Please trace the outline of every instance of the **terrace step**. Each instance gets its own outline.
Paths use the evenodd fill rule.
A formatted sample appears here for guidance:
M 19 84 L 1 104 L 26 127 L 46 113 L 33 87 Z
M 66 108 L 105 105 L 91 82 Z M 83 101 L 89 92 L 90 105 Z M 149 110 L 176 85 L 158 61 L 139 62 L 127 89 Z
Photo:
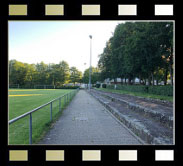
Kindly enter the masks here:
M 155 121 L 150 118 L 143 116 L 137 112 L 130 110 L 126 103 L 122 102 L 115 102 L 113 101 L 109 98 L 107 98 L 93 90 L 89 93 L 94 97 L 101 103 L 118 119 L 124 124 L 134 133 L 139 137 L 145 142 L 148 144 L 152 144 L 156 145 L 161 144 L 166 145 L 173 144 L 173 130 L 162 125 L 161 124 L 161 123 Z
M 172 129 L 173 127 L 173 106 L 171 106 L 171 103 L 166 104 L 155 100 L 148 101 L 148 100 L 143 98 L 135 97 L 129 95 L 125 95 L 105 92 L 100 91 L 96 90 L 91 90 L 100 95 L 101 95 L 106 98 L 109 99 L 114 102 L 122 103 L 127 105 L 130 110 L 137 112 L 143 116 L 151 118 L 156 121 L 159 122 L 166 127 Z

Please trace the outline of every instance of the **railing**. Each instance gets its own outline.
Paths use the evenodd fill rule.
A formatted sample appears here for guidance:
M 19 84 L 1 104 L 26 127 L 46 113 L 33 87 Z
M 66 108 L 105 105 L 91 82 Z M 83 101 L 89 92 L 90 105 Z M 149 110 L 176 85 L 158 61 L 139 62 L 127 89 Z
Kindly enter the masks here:
M 9 124 L 10 125 L 15 122 L 29 115 L 29 144 L 32 144 L 32 113 L 33 113 L 46 106 L 50 104 L 50 121 L 52 121 L 52 103 L 55 101 L 59 100 L 59 111 L 61 111 L 61 101 L 63 97 L 64 99 L 64 105 L 70 101 L 72 97 L 73 96 L 77 93 L 79 89 L 77 89 L 68 93 L 53 100 L 52 100 L 49 102 L 34 109 L 28 112 L 17 117 L 13 119 L 8 122 Z

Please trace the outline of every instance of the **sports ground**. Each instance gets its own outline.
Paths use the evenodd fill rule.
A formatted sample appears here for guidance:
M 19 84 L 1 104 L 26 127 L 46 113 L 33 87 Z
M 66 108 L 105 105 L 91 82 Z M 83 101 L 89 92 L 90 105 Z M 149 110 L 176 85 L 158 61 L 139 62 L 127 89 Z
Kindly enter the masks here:
M 9 120 L 10 120 L 19 116 L 46 103 L 63 95 L 73 90 L 71 90 L 51 89 L 9 89 Z M 51 124 L 50 121 L 50 105 L 48 105 L 43 108 L 37 111 L 32 114 L 32 135 L 33 143 L 35 143 L 40 140 L 40 139 L 44 134 L 49 129 Z M 9 144 L 29 144 L 29 116 L 27 116 L 9 125 Z M 52 113 L 53 121 L 57 119 L 62 112 L 63 111 L 59 112 L 59 102 L 58 100 L 54 102 L 53 101 L 52 108 L 53 112 Z M 68 104 L 63 101 L 62 99 L 61 103 L 61 107 L 63 109 Z

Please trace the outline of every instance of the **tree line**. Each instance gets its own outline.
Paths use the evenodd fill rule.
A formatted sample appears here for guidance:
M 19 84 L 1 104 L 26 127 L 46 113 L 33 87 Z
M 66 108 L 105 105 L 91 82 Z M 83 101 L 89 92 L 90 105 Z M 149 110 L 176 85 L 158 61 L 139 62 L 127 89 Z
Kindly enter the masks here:
M 159 82 L 163 81 L 166 86 L 167 80 L 170 79 L 173 86 L 173 61 L 174 57 L 173 52 L 173 22 L 125 22 L 127 23 L 118 24 L 111 38 L 107 42 L 102 54 L 99 55 L 98 67 L 92 67 L 92 84 L 94 84 L 98 81 L 103 81 L 108 78 L 112 79 L 116 82 L 117 78 L 121 78 L 125 84 L 133 84 L 135 78 L 139 78 L 141 84 L 145 84 L 148 82 L 149 85 L 154 85 L 155 81 L 156 81 L 157 86 Z M 33 85 L 45 85 L 62 86 L 63 84 L 74 83 L 84 83 L 88 84 L 89 78 L 89 68 L 85 70 L 83 76 L 81 71 L 80 71 L 75 67 L 70 67 L 66 61 L 62 61 L 58 64 L 46 64 L 43 62 L 35 64 L 29 64 L 20 62 L 16 60 L 9 60 L 9 85 L 18 84 L 25 87 L 33 87 Z
M 75 67 L 69 67 L 68 63 L 66 61 L 62 61 L 58 64 L 46 64 L 43 62 L 35 64 L 33 64 L 23 63 L 16 60 L 10 60 L 9 63 L 9 84 L 11 85 L 15 84 L 19 84 L 20 87 L 34 87 L 34 85 L 52 85 L 57 87 L 62 86 L 63 86 L 63 84 L 73 83 L 75 86 L 75 83 L 80 83 L 82 79 L 82 72 L 80 71 Z
M 98 65 L 100 72 L 100 78 L 103 80 L 107 78 L 114 79 L 121 78 L 125 83 L 132 84 L 135 78 L 139 78 L 141 84 L 146 84 L 146 82 L 153 86 L 156 80 L 156 84 L 163 81 L 166 86 L 167 80 L 170 79 L 173 86 L 173 23 L 171 22 L 125 22 L 127 23 L 118 24 L 111 38 L 107 42 L 103 52 L 99 57 Z

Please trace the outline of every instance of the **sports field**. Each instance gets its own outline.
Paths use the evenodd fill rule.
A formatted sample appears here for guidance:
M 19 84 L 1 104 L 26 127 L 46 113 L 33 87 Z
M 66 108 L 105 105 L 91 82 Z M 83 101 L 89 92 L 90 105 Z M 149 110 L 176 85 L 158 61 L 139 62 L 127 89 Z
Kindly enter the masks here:
M 74 90 L 48 89 L 10 89 L 9 92 L 9 120 L 10 120 L 23 114 L 46 103 Z M 51 123 L 50 122 L 50 105 L 48 105 L 43 108 L 37 111 L 32 114 L 32 137 L 33 143 L 37 143 L 40 139 L 44 134 L 50 127 Z M 29 116 L 27 116 L 17 121 L 10 125 L 9 126 L 9 143 L 10 145 L 15 144 L 29 144 Z M 63 111 L 59 112 L 59 102 L 58 100 L 52 103 L 52 113 L 53 121 L 57 118 L 58 118 L 62 112 Z M 62 110 L 67 104 L 68 103 L 64 103 L 64 97 L 61 102 L 61 106 Z

